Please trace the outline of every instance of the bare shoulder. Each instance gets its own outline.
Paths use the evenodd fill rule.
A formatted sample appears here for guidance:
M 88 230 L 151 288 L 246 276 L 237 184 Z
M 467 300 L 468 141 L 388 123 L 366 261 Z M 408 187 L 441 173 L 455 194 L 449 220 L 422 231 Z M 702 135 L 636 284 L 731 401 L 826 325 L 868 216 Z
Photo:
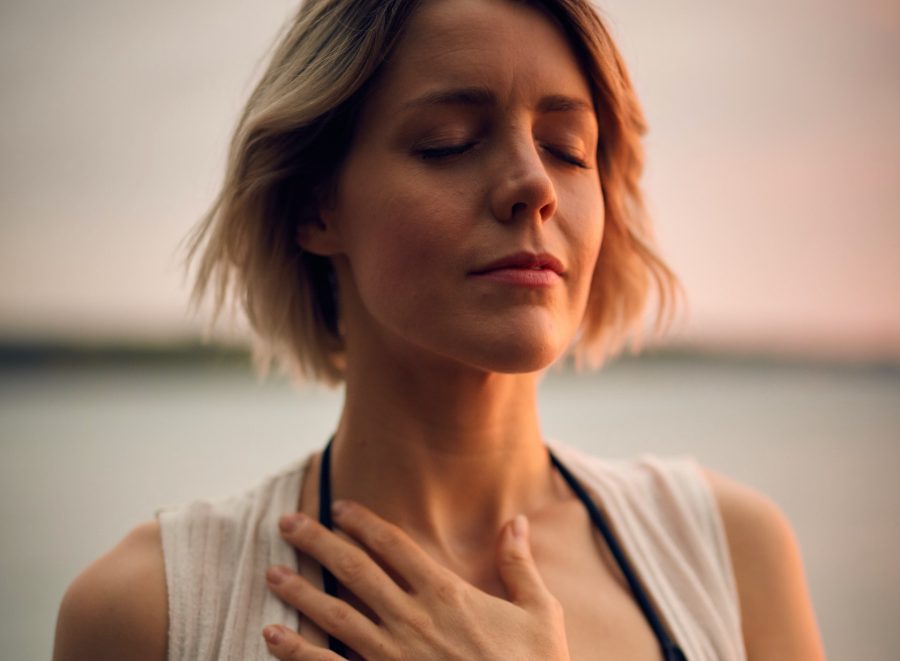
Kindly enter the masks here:
M 801 553 L 791 525 L 784 513 L 773 501 L 758 491 L 704 467 L 704 474 L 717 501 L 724 525 L 739 595 L 743 632 L 748 659 L 770 661 L 803 659 L 812 661 L 825 658 L 805 578 Z
M 100 661 L 115 659 L 119 661 L 165 661 L 167 654 L 168 611 L 165 573 L 159 524 L 155 521 L 139 525 L 115 547 L 88 567 L 72 582 L 63 599 L 58 616 L 53 661 L 71 661 L 89 659 Z

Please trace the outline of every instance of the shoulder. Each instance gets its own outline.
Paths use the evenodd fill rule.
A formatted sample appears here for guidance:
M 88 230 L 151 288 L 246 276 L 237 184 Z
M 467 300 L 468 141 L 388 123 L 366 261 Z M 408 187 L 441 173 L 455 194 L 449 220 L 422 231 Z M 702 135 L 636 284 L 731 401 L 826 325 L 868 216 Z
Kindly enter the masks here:
M 53 661 L 95 660 L 144 661 L 166 660 L 168 619 L 166 581 L 159 523 L 153 521 L 138 526 L 115 547 L 84 570 L 71 584 L 62 601 L 57 622 Z
M 790 523 L 785 515 L 773 501 L 758 491 L 702 466 L 701 471 L 709 485 L 718 506 L 723 522 L 739 596 L 743 634 L 749 660 L 823 659 L 824 655 L 805 579 L 800 549 Z

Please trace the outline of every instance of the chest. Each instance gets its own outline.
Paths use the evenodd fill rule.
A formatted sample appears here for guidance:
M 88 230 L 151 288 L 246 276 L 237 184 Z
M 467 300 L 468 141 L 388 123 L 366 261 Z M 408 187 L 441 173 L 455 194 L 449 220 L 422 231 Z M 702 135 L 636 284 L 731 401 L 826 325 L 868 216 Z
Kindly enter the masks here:
M 598 659 L 614 659 L 618 661 L 660 661 L 661 655 L 657 639 L 631 592 L 624 576 L 602 537 L 593 525 L 582 503 L 575 498 L 557 506 L 530 515 L 531 547 L 536 564 L 549 590 L 562 604 L 571 661 L 594 661 Z M 492 556 L 464 571 L 454 568 L 464 579 L 491 594 L 501 595 L 505 592 Z M 327 648 L 327 636 L 311 621 L 301 617 L 298 631 L 312 643 Z M 310 480 L 306 480 L 299 508 L 311 516 L 317 516 L 318 500 Z M 308 557 L 300 561 L 299 572 L 321 590 L 321 567 Z M 351 595 L 344 595 L 349 602 L 355 601 Z
M 565 615 L 566 631 L 571 661 L 593 661 L 597 659 L 615 659 L 619 661 L 658 661 L 661 657 L 657 640 L 644 615 L 635 601 L 623 575 L 599 534 L 592 527 L 589 518 L 576 510 L 555 514 L 550 522 L 532 520 L 532 551 L 541 574 L 549 590 L 562 604 Z M 492 594 L 502 595 L 504 590 L 500 577 L 492 566 L 485 564 L 481 572 L 468 572 L 463 578 Z M 327 637 L 311 622 L 303 620 L 299 631 L 310 640 L 327 648 Z M 317 564 L 311 562 L 301 565 L 301 571 L 312 582 L 318 585 L 321 570 Z

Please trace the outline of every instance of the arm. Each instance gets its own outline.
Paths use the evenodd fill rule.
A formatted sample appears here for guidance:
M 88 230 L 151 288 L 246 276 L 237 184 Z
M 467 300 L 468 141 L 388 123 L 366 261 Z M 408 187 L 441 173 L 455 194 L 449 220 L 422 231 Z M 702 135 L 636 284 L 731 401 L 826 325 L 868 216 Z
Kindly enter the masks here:
M 167 638 L 168 620 L 166 584 L 159 525 L 155 521 L 140 525 L 130 533 L 114 548 L 83 571 L 68 588 L 61 605 L 57 622 L 53 661 L 80 661 L 86 659 L 94 661 L 165 661 L 167 654 Z
M 772 501 L 760 493 L 712 471 L 703 469 L 717 501 L 723 520 L 739 596 L 744 640 L 749 661 L 785 661 L 802 659 L 812 661 L 824 659 L 824 652 L 805 580 L 801 554 L 789 521 Z

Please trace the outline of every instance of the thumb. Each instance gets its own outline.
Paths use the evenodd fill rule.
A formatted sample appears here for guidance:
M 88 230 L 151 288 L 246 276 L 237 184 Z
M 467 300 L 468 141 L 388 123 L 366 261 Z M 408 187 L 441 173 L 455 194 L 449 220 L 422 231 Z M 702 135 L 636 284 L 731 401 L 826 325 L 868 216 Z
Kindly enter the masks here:
M 523 607 L 539 604 L 547 599 L 547 589 L 534 561 L 530 548 L 528 519 L 520 513 L 502 529 L 497 552 L 497 564 L 500 576 L 512 602 Z

